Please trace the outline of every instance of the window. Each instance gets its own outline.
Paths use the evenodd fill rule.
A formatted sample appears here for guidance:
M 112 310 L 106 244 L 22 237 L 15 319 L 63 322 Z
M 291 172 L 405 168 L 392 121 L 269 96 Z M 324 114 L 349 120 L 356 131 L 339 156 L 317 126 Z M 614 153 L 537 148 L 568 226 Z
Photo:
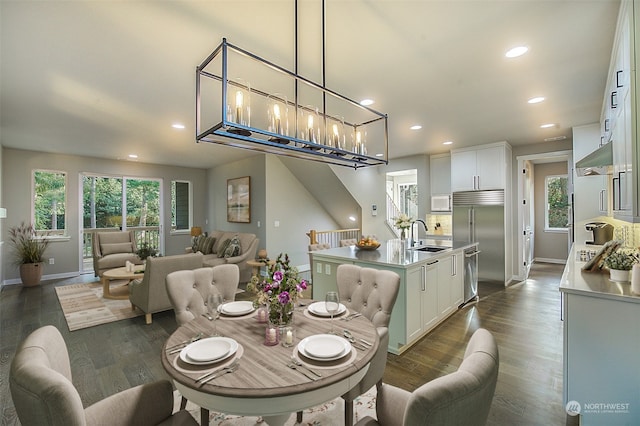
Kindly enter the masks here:
M 567 175 L 550 175 L 545 177 L 545 230 L 567 230 L 569 207 L 567 188 L 567 184 L 568 180 Z
M 37 232 L 48 232 L 52 235 L 66 235 L 66 173 L 57 171 L 35 170 L 33 173 L 33 202 L 32 209 L 34 226 Z
M 190 182 L 184 181 L 171 181 L 171 227 L 172 231 L 183 231 L 190 230 L 191 226 L 191 211 L 192 207 L 191 202 L 191 194 Z

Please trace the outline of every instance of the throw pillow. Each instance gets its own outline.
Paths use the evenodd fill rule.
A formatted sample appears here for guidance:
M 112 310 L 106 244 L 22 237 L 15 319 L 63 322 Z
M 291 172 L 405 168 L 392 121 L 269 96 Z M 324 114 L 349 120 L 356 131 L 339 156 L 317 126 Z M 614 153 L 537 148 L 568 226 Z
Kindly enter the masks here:
M 204 246 L 204 250 L 202 253 L 206 255 L 208 254 L 212 254 L 213 252 L 213 248 L 215 244 L 216 238 L 214 237 L 207 237 Z
M 132 247 L 132 243 L 129 242 L 125 243 L 119 243 L 101 244 L 100 246 L 101 254 L 104 256 L 111 254 L 120 253 L 132 253 L 133 251 Z
M 217 254 L 219 258 L 225 257 L 224 256 L 224 254 L 231 241 L 231 239 L 225 239 L 220 245 L 217 251 Z
M 193 246 L 192 248 L 194 253 L 199 251 L 202 252 L 204 243 L 205 243 L 207 237 L 204 233 L 194 238 Z
M 230 241 L 230 242 L 225 249 L 224 254 L 224 258 L 234 257 L 239 255 L 241 252 L 241 248 L 239 240 L 237 236 L 234 236 Z

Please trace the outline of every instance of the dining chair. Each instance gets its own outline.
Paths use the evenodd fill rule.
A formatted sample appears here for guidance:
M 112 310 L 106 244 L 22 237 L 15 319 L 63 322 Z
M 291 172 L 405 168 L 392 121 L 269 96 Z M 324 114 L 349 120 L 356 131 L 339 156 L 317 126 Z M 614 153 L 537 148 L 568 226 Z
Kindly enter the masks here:
M 366 374 L 360 382 L 342 397 L 345 401 L 345 426 L 353 425 L 353 400 L 368 391 L 372 386 L 381 383 L 387 359 L 387 351 L 389 339 L 388 328 L 393 307 L 399 291 L 400 281 L 400 276 L 392 271 L 361 267 L 356 265 L 342 264 L 336 268 L 336 280 L 340 300 L 350 311 L 360 312 L 374 324 L 380 339 L 380 344 L 373 358 Z
M 187 411 L 181 410 L 172 415 L 173 407 L 173 391 L 172 384 L 166 380 L 140 385 L 117 393 L 84 408 L 81 397 L 72 381 L 71 369 L 68 351 L 64 340 L 60 332 L 56 327 L 49 325 L 34 330 L 19 346 L 11 364 L 9 381 L 11 395 L 20 423 L 24 425 L 38 425 L 73 426 L 106 424 L 119 425 L 188 425 L 197 426 L 197 422 Z
M 225 301 L 234 301 L 239 282 L 240 274 L 238 264 L 225 264 L 211 267 L 207 267 L 190 270 L 175 271 L 167 275 L 165 281 L 167 293 L 173 307 L 178 325 L 183 325 L 202 315 L 207 312 L 206 301 L 210 293 L 220 293 Z M 201 422 L 203 426 L 208 425 L 209 410 L 201 407 Z M 180 408 L 184 410 L 187 401 L 184 395 L 181 399 Z
M 211 267 L 207 267 L 190 270 L 175 271 L 167 275 L 165 283 L 168 295 L 174 310 L 178 325 L 182 325 L 207 312 L 206 303 L 207 296 L 211 293 L 220 293 L 225 301 L 234 301 L 239 282 L 239 267 L 233 263 Z
M 466 348 L 463 360 L 457 371 L 433 380 L 410 392 L 385 383 L 378 386 L 376 401 L 376 420 L 368 416 L 359 421 L 355 426 L 394 425 L 424 425 L 447 426 L 452 425 L 481 426 L 486 424 L 497 382 L 499 366 L 498 348 L 492 333 L 482 328 L 474 332 Z

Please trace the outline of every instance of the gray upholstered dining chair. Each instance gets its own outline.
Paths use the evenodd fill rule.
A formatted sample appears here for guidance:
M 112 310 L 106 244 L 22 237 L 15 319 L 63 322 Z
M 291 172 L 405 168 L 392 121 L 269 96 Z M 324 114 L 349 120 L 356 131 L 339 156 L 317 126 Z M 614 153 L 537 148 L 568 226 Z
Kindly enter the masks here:
M 206 313 L 206 298 L 211 293 L 220 293 L 225 301 L 234 301 L 239 282 L 239 267 L 233 263 L 211 267 L 207 267 L 190 270 L 175 271 L 166 276 L 166 289 L 175 313 L 177 324 L 182 325 Z
M 168 274 L 165 280 L 167 293 L 173 307 L 178 325 L 182 325 L 207 312 L 206 304 L 207 296 L 211 293 L 220 293 L 225 301 L 234 301 L 240 277 L 239 265 L 233 264 L 220 265 L 189 270 L 176 271 Z M 203 426 L 208 424 L 209 411 L 201 406 L 201 422 Z M 182 410 L 186 405 L 187 400 L 182 396 L 180 407 Z
M 112 395 L 85 408 L 78 392 L 72 382 L 71 369 L 68 351 L 61 333 L 53 326 L 49 325 L 34 330 L 19 346 L 11 364 L 9 381 L 11 394 L 20 423 L 24 425 L 52 425 L 69 426 L 110 424 L 115 425 L 198 425 L 187 411 L 181 410 L 172 415 L 173 407 L 173 386 L 167 379 L 137 386 Z
M 351 311 L 356 311 L 361 313 L 375 324 L 380 340 L 380 344 L 367 372 L 361 381 L 342 397 L 345 401 L 345 426 L 353 425 L 353 400 L 363 394 L 374 385 L 381 383 L 387 359 L 387 349 L 389 340 L 388 329 L 392 311 L 399 291 L 400 279 L 398 274 L 392 271 L 367 268 L 348 264 L 338 265 L 336 272 L 336 280 L 340 301 Z
M 376 401 L 376 409 L 377 421 L 367 416 L 359 421 L 355 426 L 394 425 L 424 425 L 447 426 L 452 425 L 481 426 L 486 424 L 497 383 L 499 364 L 498 348 L 492 333 L 482 328 L 475 331 L 468 343 L 463 360 L 457 371 L 433 380 L 421 386 L 412 393 L 387 384 L 379 385 Z

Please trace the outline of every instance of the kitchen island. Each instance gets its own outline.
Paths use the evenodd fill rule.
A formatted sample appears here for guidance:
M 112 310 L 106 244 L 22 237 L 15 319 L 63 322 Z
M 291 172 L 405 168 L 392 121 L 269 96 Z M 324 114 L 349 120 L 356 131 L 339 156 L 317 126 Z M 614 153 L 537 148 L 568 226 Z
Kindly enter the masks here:
M 400 276 L 400 287 L 389 325 L 389 342 L 388 351 L 395 354 L 400 354 L 456 311 L 463 300 L 464 270 L 464 248 L 474 247 L 477 243 L 438 240 L 434 241 L 428 240 L 422 245 L 444 249 L 440 251 L 423 251 L 407 249 L 405 244 L 399 240 L 391 240 L 381 245 L 377 250 L 360 250 L 356 246 L 342 247 L 310 252 L 313 275 L 313 299 L 322 301 L 328 291 L 337 291 L 335 269 L 341 264 L 353 264 L 364 267 L 391 270 Z
M 563 343 L 564 364 L 563 373 L 563 402 L 567 408 L 580 413 L 582 425 L 640 425 L 640 326 L 640 297 L 631 293 L 630 284 L 610 281 L 608 271 L 587 272 L 580 269 L 585 265 L 584 253 L 599 248 L 598 246 L 574 244 L 570 252 L 560 284 L 562 300 L 562 315 L 564 320 Z

